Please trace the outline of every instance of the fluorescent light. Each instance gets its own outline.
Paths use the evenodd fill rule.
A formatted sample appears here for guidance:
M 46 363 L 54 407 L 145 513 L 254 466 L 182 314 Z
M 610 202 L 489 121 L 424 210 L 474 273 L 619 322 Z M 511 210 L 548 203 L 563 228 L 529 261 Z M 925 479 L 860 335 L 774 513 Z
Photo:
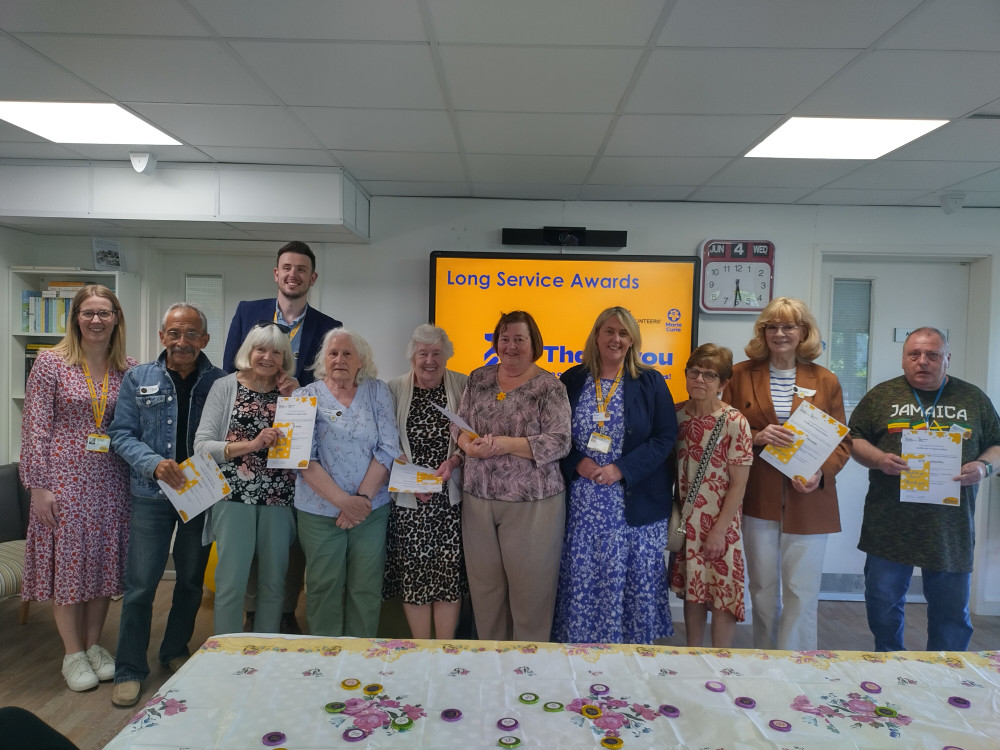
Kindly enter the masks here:
M 948 123 L 948 120 L 873 119 L 839 118 L 813 118 L 793 117 L 747 154 L 749 158 L 846 159 L 875 159 Z
M 16 126 L 57 143 L 147 145 L 181 145 L 179 142 L 113 103 L 83 103 L 0 101 L 0 118 Z

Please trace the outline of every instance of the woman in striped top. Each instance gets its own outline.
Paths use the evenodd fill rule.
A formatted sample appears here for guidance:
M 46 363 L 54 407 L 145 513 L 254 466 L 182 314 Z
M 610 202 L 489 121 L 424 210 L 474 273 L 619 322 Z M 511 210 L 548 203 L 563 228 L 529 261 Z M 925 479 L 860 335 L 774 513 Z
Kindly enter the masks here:
M 743 505 L 743 533 L 754 625 L 754 647 L 763 649 L 810 650 L 817 649 L 817 609 L 827 535 L 841 531 L 835 477 L 850 456 L 850 437 L 846 437 L 812 478 L 790 480 L 767 462 L 755 460 L 751 468 Z M 804 400 L 846 424 L 841 388 L 835 374 L 813 362 L 823 349 L 815 319 L 803 302 L 781 296 L 768 303 L 754 325 L 754 336 L 745 349 L 750 360 L 737 364 L 721 398 L 741 411 L 751 426 L 755 457 L 766 445 L 788 446 L 795 435 L 782 425 Z

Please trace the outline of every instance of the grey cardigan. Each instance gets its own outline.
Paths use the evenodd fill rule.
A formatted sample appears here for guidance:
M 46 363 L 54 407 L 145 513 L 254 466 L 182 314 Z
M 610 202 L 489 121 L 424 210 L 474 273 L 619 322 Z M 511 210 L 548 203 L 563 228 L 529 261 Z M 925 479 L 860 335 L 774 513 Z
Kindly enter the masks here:
M 397 420 L 402 451 L 412 461 L 412 454 L 406 433 L 406 425 L 414 387 L 414 375 L 412 370 L 389 381 L 388 386 L 395 399 Z M 468 376 L 446 369 L 444 381 L 447 404 L 447 410 L 456 413 Z M 452 505 L 460 504 L 462 497 L 462 471 L 460 467 L 453 471 L 449 483 L 449 498 Z M 401 507 L 414 508 L 418 507 L 418 501 L 413 493 L 390 493 L 395 503 Z M 449 436 L 448 454 L 449 458 L 459 450 L 455 441 Z

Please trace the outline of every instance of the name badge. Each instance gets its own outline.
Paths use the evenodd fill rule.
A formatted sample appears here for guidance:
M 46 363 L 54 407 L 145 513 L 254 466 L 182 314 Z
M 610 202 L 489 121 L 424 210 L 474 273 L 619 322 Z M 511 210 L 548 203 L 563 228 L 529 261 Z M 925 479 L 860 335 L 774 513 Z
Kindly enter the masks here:
M 816 395 L 816 389 L 812 389 L 803 387 L 797 385 L 793 385 L 793 390 L 794 394 L 800 398 L 804 399 L 812 397 Z
M 104 453 L 108 453 L 111 444 L 110 437 L 106 435 L 96 434 L 91 434 L 87 436 L 86 450 L 95 452 Z
M 611 437 L 596 432 L 592 432 L 587 447 L 589 449 L 597 451 L 601 453 L 608 453 L 611 447 Z
M 147 385 L 139 387 L 139 395 L 152 395 L 157 394 L 159 390 L 159 386 L 157 383 L 153 385 Z
M 607 421 L 608 417 L 606 413 L 601 411 L 595 411 L 592 416 L 594 421 L 603 423 L 603 422 Z

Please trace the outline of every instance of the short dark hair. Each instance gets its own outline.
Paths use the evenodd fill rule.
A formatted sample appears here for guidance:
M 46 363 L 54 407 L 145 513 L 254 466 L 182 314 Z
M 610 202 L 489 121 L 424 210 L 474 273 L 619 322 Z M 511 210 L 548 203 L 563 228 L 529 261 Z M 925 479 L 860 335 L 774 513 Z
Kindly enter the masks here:
M 277 253 L 276 266 L 280 265 L 280 259 L 283 254 L 288 253 L 294 253 L 307 256 L 310 260 L 312 266 L 311 270 L 315 272 L 316 264 L 316 257 L 309 245 L 304 242 L 298 241 L 291 241 L 280 248 Z
M 512 324 L 523 323 L 527 325 L 532 346 L 532 353 L 533 361 L 537 361 L 543 353 L 543 342 L 541 333 L 534 319 L 527 311 L 514 311 L 509 313 L 502 313 L 493 333 L 492 345 L 493 351 L 499 355 L 498 346 L 498 340 L 503 330 Z

